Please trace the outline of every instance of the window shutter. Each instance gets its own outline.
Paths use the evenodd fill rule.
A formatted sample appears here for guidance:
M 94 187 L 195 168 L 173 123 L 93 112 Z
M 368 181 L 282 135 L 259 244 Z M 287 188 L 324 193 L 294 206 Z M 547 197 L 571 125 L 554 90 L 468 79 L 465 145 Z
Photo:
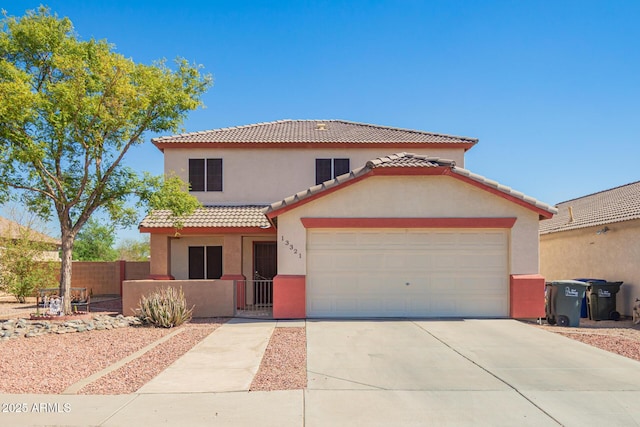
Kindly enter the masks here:
M 207 275 L 207 279 L 220 279 L 223 273 L 222 270 L 222 246 L 207 246 L 206 251 Z
M 332 159 L 316 159 L 316 185 L 331 179 L 332 178 L 331 171 L 331 165 Z
M 189 175 L 190 191 L 205 191 L 205 166 L 204 159 L 189 159 Z
M 348 158 L 337 158 L 335 159 L 334 160 L 334 178 L 347 173 L 350 171 L 350 162 Z
M 205 248 L 201 246 L 199 247 L 188 247 L 189 263 L 189 279 L 205 279 L 205 266 L 204 262 L 205 254 Z
M 222 163 L 222 159 L 207 159 L 207 191 L 223 191 L 223 178 Z

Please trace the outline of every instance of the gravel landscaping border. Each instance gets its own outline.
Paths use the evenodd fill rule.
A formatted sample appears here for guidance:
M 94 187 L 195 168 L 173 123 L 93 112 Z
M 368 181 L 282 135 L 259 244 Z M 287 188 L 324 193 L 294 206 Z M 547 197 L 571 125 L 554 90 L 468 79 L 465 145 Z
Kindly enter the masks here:
M 260 367 L 251 384 L 250 391 L 262 391 L 285 390 L 304 389 L 307 385 L 306 340 L 306 329 L 302 327 L 275 327 L 262 360 Z

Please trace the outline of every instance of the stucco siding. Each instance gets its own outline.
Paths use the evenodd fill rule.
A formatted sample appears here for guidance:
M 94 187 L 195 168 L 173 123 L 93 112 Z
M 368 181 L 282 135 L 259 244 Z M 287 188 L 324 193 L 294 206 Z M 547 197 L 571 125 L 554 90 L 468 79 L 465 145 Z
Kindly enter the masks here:
M 605 233 L 596 233 L 604 227 L 599 226 L 544 235 L 540 236 L 541 274 L 549 280 L 579 278 L 601 278 L 610 281 L 623 281 L 624 283 L 618 295 L 617 308 L 620 313 L 627 316 L 631 315 L 632 305 L 636 297 L 640 297 L 640 219 L 607 225 L 610 230 Z
M 306 275 L 306 231 L 299 218 L 308 217 L 375 217 L 379 218 L 410 217 L 434 218 L 459 217 L 517 217 L 515 225 L 510 231 L 509 252 L 509 274 L 538 274 L 538 214 L 499 197 L 450 177 L 434 176 L 388 176 L 386 177 L 371 177 L 315 200 L 283 214 L 278 217 L 278 241 L 280 245 L 278 264 L 278 273 L 289 275 Z
M 365 148 L 360 147 L 343 149 L 291 148 L 253 149 L 249 148 L 237 149 L 208 149 L 194 148 L 188 149 L 176 148 L 166 149 L 164 154 L 165 164 L 165 173 L 174 173 L 188 182 L 188 159 L 193 158 L 223 158 L 223 192 L 193 192 L 204 205 L 232 203 L 243 204 L 269 204 L 315 185 L 315 158 L 350 158 L 350 169 L 355 169 L 365 165 L 368 160 L 402 151 L 407 151 L 454 160 L 458 166 L 464 167 L 464 150 L 460 148 L 435 148 L 408 150 L 388 148 Z

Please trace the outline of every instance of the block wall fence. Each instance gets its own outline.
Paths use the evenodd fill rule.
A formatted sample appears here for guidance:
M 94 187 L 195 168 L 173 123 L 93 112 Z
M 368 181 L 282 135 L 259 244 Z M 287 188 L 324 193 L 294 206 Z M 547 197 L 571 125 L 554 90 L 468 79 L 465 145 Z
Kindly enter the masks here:
M 103 295 L 122 295 L 122 282 L 126 280 L 139 280 L 148 279 L 150 272 L 150 263 L 147 261 L 138 262 L 126 261 L 102 262 L 73 261 L 72 268 L 72 287 L 83 287 L 94 296 Z M 59 272 L 56 278 L 59 281 Z

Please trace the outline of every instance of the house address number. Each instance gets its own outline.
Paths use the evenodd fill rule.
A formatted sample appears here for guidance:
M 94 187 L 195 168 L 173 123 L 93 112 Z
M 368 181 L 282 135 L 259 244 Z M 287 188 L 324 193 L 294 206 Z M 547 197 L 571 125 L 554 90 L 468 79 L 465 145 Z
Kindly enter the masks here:
M 283 236 L 282 235 L 281 240 L 281 241 L 289 250 L 293 252 L 294 256 L 296 256 L 297 255 L 299 259 L 302 259 L 302 252 L 297 248 L 288 240 Z

